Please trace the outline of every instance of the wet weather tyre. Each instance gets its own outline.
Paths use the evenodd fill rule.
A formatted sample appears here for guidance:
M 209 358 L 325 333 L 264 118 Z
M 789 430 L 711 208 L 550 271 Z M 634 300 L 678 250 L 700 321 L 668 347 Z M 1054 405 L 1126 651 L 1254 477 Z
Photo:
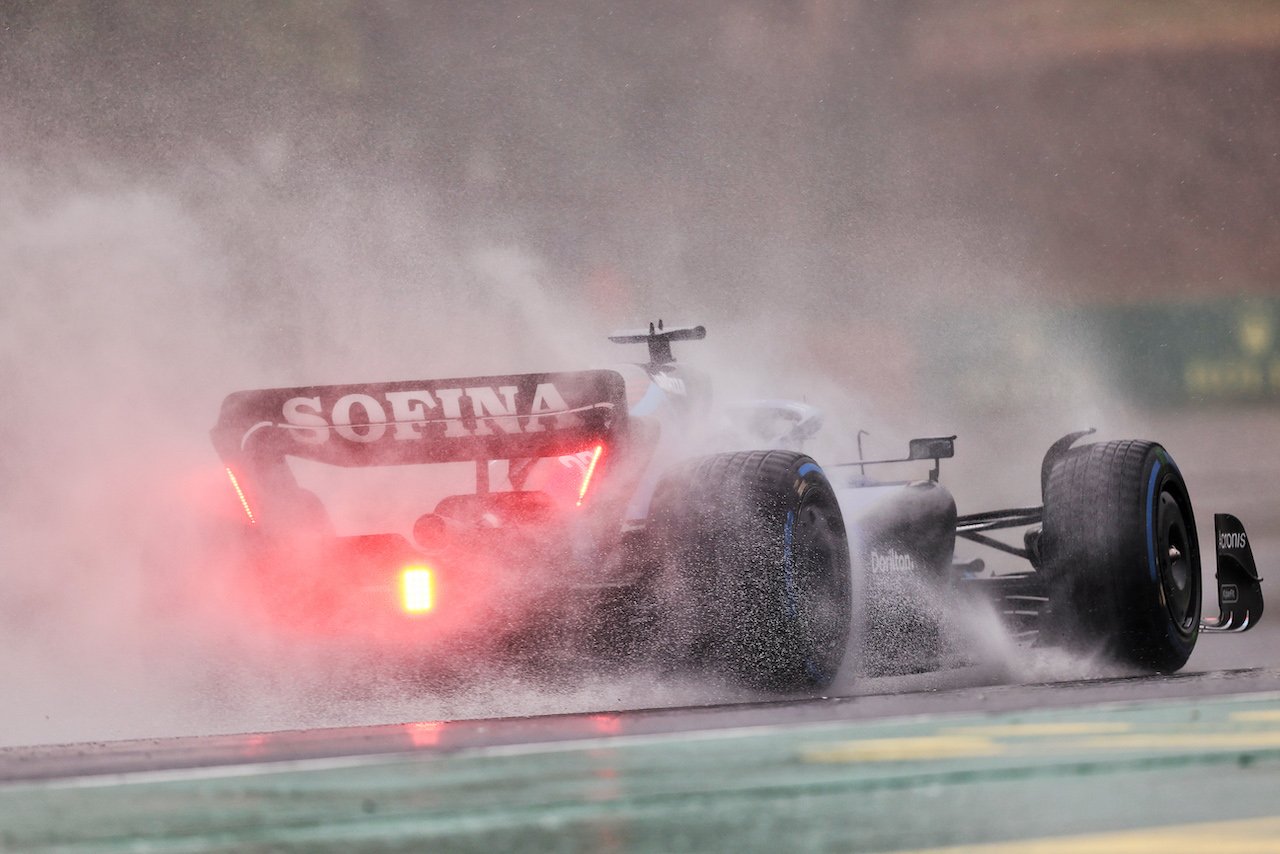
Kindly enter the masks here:
M 1185 483 L 1174 461 L 1160 445 L 1146 441 L 1128 440 L 1090 445 L 1070 451 L 1050 470 L 1044 486 L 1044 522 L 1041 542 L 1042 568 L 1048 582 L 1049 600 L 1045 628 L 1047 639 L 1078 649 L 1098 648 L 1115 663 L 1142 670 L 1167 673 L 1180 669 L 1190 657 L 1198 636 L 1202 588 L 1199 551 L 1195 522 Z
M 667 473 L 655 488 L 648 525 L 653 549 L 662 556 L 662 622 L 671 634 L 682 636 L 681 646 L 692 663 L 722 669 L 733 679 L 750 686 L 785 692 L 819 688 L 831 682 L 843 658 L 851 623 L 851 574 L 847 538 L 836 496 L 823 472 L 811 458 L 795 451 L 773 450 L 716 455 L 692 460 Z

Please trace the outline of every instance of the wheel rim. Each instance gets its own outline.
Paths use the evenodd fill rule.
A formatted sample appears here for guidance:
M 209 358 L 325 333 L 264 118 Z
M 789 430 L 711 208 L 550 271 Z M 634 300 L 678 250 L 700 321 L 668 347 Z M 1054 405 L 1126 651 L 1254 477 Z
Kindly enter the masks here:
M 1193 563 L 1192 545 L 1183 511 L 1176 497 L 1167 489 L 1161 491 L 1157 506 L 1156 559 L 1166 606 L 1173 621 L 1183 633 L 1191 632 L 1198 617 L 1196 612 L 1199 595 L 1199 580 Z

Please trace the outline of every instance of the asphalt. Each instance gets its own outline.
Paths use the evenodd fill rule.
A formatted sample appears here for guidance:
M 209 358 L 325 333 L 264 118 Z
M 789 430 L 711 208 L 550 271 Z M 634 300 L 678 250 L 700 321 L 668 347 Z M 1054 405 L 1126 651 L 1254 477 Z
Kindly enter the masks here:
M 1066 709 L 1127 702 L 1194 699 L 1280 692 L 1280 668 L 1260 667 L 1158 676 L 1135 676 L 1011 685 L 982 684 L 969 687 L 937 688 L 938 678 L 916 680 L 918 687 L 887 693 L 640 710 L 459 721 L 417 721 L 375 726 L 100 742 L 0 749 L 0 783 L 126 775 L 152 772 L 282 763 L 339 758 L 442 754 L 478 749 L 594 740 L 604 737 L 672 735 L 760 727 L 786 727 L 960 713 L 1012 713 L 1047 707 Z M 979 679 L 982 672 L 953 673 L 952 679 Z M 881 687 L 900 687 L 905 680 L 880 680 Z

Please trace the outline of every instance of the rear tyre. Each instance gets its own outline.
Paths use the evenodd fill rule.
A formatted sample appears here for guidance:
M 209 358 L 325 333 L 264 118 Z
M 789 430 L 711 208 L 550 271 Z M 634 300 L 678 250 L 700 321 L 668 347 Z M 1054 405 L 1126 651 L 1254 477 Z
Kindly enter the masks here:
M 840 665 L 848 639 L 851 617 L 851 571 L 846 533 L 835 494 L 821 469 L 808 456 L 792 451 L 773 450 L 716 455 L 689 461 L 666 474 L 656 487 L 649 511 L 650 546 L 663 556 L 658 577 L 659 624 L 667 650 L 676 650 L 682 664 L 713 665 L 743 684 L 782 692 L 823 687 L 831 681 Z
M 1049 639 L 1079 649 L 1100 647 L 1115 663 L 1148 671 L 1173 672 L 1184 666 L 1197 641 L 1201 610 L 1200 556 L 1192 507 L 1183 478 L 1173 460 L 1158 443 L 1130 440 L 1093 444 L 1069 452 L 1053 466 L 1045 482 L 1043 535 L 1041 541 L 1042 567 L 1049 585 L 1049 607 L 1045 629 Z

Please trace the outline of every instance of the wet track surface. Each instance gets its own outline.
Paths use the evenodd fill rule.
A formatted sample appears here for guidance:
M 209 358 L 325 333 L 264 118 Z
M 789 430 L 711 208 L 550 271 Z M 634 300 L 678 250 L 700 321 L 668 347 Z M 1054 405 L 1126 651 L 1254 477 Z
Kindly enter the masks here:
M 1011 682 L 1003 668 L 972 666 L 932 674 L 851 681 L 840 696 L 468 721 L 412 721 L 385 725 L 0 749 L 0 850 L 114 851 L 119 850 L 432 851 L 1013 851 L 1121 851 L 1280 850 L 1280 630 L 1265 624 L 1247 635 L 1205 637 L 1186 671 L 1175 675 Z
M 1010 850 L 1063 851 L 1273 851 L 1280 842 L 1280 670 L 1252 669 L 1169 678 L 970 688 L 771 704 L 445 724 L 434 722 L 367 728 L 7 751 L 0 794 L 0 848 L 5 850 L 540 851 Z
M 1253 668 L 1167 676 L 1144 676 L 1021 685 L 990 685 L 964 688 L 912 690 L 896 693 L 722 705 L 468 721 L 425 721 L 375 726 L 233 735 L 91 743 L 0 750 L 0 781 L 51 779 L 325 759 L 423 753 L 445 753 L 482 748 L 606 738 L 885 719 L 927 715 L 1016 712 L 1048 707 L 1066 708 L 1154 700 L 1173 700 L 1280 692 L 1280 668 Z
M 498 747 L 579 741 L 625 736 L 646 736 L 972 713 L 998 714 L 1045 708 L 1077 708 L 1108 704 L 1280 693 L 1280 630 L 1268 625 L 1246 635 L 1204 638 L 1188 670 L 1168 676 L 1128 676 L 1001 684 L 1004 673 L 998 668 L 972 666 L 937 673 L 861 680 L 838 696 L 762 700 L 755 702 L 457 721 L 413 721 L 375 726 L 119 741 L 0 749 L 0 782 L 41 780 L 278 763 L 343 758 L 446 753 Z M 1232 662 L 1242 666 L 1212 666 Z

